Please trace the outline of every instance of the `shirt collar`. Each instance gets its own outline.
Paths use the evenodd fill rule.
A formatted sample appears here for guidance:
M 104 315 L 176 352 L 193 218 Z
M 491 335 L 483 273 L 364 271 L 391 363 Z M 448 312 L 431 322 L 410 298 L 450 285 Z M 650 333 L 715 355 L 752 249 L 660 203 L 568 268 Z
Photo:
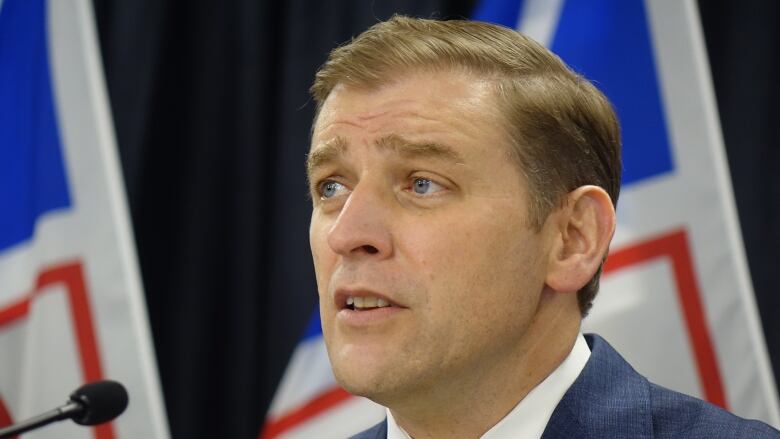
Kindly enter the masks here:
M 578 334 L 573 347 L 566 359 L 544 380 L 534 388 L 501 420 L 483 435 L 480 439 L 506 439 L 510 438 L 537 439 L 541 437 L 554 410 L 566 392 L 582 371 L 590 356 L 590 350 L 582 334 Z M 389 409 L 386 409 L 388 430 L 387 439 L 410 439 L 409 435 L 397 424 Z

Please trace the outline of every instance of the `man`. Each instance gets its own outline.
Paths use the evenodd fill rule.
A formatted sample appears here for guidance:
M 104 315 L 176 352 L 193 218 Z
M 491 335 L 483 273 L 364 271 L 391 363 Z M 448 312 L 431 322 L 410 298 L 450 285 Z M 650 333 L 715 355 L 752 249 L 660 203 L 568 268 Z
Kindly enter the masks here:
M 762 423 L 742 420 L 708 404 L 653 385 L 637 374 L 600 337 L 580 335 L 580 324 L 597 291 L 600 272 L 615 226 L 615 207 L 621 182 L 619 126 L 610 105 L 598 90 L 538 44 L 509 29 L 483 23 L 456 21 L 444 22 L 397 17 L 371 28 L 347 45 L 333 51 L 311 87 L 317 108 L 307 166 L 313 202 L 310 238 L 319 289 L 323 331 L 334 373 L 343 388 L 388 407 L 387 420 L 357 437 L 365 438 L 714 437 L 775 437 L 778 433 Z

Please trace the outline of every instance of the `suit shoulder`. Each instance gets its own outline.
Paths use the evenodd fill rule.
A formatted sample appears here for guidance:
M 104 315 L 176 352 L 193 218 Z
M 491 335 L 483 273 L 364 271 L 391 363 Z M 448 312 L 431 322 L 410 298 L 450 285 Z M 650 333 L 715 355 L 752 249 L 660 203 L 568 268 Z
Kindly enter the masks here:
M 650 393 L 652 404 L 654 437 L 660 439 L 684 437 L 691 438 L 780 438 L 780 432 L 760 421 L 743 419 L 712 404 L 650 383 Z
M 370 428 L 359 433 L 351 437 L 350 439 L 386 439 L 387 435 L 387 423 L 385 419 L 383 421 Z

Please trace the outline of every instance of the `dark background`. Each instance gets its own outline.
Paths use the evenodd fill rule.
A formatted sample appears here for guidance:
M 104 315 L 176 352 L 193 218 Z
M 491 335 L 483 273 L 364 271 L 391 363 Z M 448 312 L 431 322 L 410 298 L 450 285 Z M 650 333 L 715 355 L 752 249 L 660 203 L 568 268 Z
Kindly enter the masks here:
M 315 71 L 331 48 L 395 12 L 426 17 L 469 17 L 474 1 L 406 0 L 256 1 L 94 0 L 105 68 L 167 410 L 173 438 L 256 438 L 274 389 L 317 299 L 308 246 L 309 204 L 303 166 L 313 108 L 307 93 Z M 776 376 L 780 376 L 780 322 L 773 318 L 780 300 L 775 288 L 780 260 L 780 153 L 778 149 L 778 58 L 780 37 L 778 3 L 771 0 L 701 0 L 699 4 L 750 269 Z

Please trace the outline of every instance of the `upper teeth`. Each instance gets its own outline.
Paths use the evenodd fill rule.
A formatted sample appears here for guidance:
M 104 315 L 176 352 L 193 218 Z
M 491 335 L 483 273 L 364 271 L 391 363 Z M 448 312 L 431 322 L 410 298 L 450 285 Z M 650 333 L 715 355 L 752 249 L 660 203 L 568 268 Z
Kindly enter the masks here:
M 362 297 L 358 296 L 351 296 L 347 298 L 346 303 L 349 306 L 353 306 L 356 308 L 366 308 L 383 307 L 387 307 L 391 305 L 384 299 L 371 296 Z

